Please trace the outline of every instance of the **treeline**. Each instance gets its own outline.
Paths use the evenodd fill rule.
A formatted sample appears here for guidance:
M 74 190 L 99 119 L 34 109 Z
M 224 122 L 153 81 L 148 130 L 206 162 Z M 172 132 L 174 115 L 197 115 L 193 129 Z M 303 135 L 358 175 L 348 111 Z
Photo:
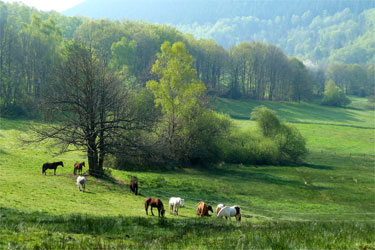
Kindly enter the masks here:
M 73 39 L 80 41 L 94 50 L 96 55 L 103 65 L 114 72 L 120 72 L 133 89 L 143 89 L 148 81 L 157 77 L 151 72 L 151 68 L 164 41 L 175 42 L 182 41 L 194 59 L 193 63 L 198 79 L 202 81 L 210 94 L 232 98 L 251 98 L 259 100 L 276 100 L 299 101 L 323 95 L 325 83 L 331 79 L 348 94 L 363 96 L 373 95 L 373 66 L 359 65 L 333 65 L 327 70 L 323 67 L 308 67 L 296 58 L 289 58 L 276 46 L 260 42 L 243 42 L 227 51 L 213 40 L 196 40 L 190 35 L 185 35 L 170 26 L 128 21 L 93 20 L 81 17 L 67 17 L 54 12 L 42 12 L 17 4 L 6 4 L 0 1 L 0 105 L 2 114 L 31 115 L 35 112 L 42 92 L 54 79 L 58 67 L 64 56 L 61 49 L 66 41 Z M 351 77 L 343 76 L 342 72 L 350 72 Z
M 347 8 L 336 12 L 330 13 L 326 11 L 319 13 L 307 10 L 303 13 L 295 13 L 292 15 L 275 15 L 274 17 L 264 18 L 255 15 L 251 16 L 248 15 L 229 18 L 223 18 L 210 23 L 200 24 L 194 23 L 175 26 L 180 30 L 186 33 L 194 34 L 196 38 L 213 39 L 226 48 L 230 47 L 237 44 L 242 41 L 263 41 L 280 46 L 288 55 L 295 56 L 304 60 L 310 60 L 317 63 L 334 63 L 359 64 L 371 63 L 375 61 L 375 54 L 373 34 L 375 19 L 375 13 L 374 4 L 372 3 L 372 8 L 359 11 L 354 8 Z M 321 3 L 324 1 L 316 1 Z M 365 5 L 365 2 L 360 2 Z

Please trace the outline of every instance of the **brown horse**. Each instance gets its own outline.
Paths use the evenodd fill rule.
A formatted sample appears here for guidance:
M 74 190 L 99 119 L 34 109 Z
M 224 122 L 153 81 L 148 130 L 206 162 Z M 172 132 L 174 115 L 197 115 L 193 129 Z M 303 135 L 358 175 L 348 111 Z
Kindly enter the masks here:
M 57 166 L 61 165 L 63 168 L 64 166 L 62 161 L 59 162 L 49 163 L 44 163 L 42 167 L 42 174 L 45 174 L 46 176 L 46 170 L 49 169 L 54 169 L 54 175 L 56 175 L 56 172 Z
M 198 204 L 197 215 L 202 216 L 200 217 L 207 216 L 212 216 L 207 212 L 210 211 L 213 213 L 213 211 L 212 206 L 208 205 L 207 204 L 203 202 L 199 202 Z
M 138 184 L 137 180 L 131 180 L 129 184 L 130 190 L 132 192 L 136 195 L 138 195 Z
M 75 175 L 77 174 L 77 170 L 79 174 L 82 174 L 82 167 L 85 167 L 85 162 L 80 163 L 76 162 L 74 165 L 74 175 Z
M 148 216 L 148 207 L 151 206 L 151 214 L 154 216 L 152 208 L 155 207 L 158 209 L 158 214 L 159 218 L 161 214 L 162 218 L 163 217 L 165 213 L 165 210 L 163 204 L 161 200 L 157 198 L 153 198 L 149 197 L 150 198 L 146 198 L 145 203 L 146 216 L 147 214 Z

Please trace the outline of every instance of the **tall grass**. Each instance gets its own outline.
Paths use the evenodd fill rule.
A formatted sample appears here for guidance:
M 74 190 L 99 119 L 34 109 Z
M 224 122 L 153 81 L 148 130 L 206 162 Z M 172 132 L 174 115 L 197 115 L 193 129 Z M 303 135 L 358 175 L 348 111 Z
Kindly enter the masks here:
M 23 213 L 15 210 L 5 209 L 0 209 L 2 237 L 0 237 L 0 246 L 15 248 L 40 249 L 128 249 L 132 248 L 153 249 L 169 248 L 174 249 L 194 248 L 205 249 L 264 249 L 268 248 L 279 249 L 309 248 L 314 249 L 360 248 L 364 249 L 375 247 L 373 237 L 375 230 L 374 224 L 368 223 L 338 223 L 316 222 L 280 222 L 274 221 L 255 224 L 247 222 L 243 223 L 229 223 L 223 220 L 205 219 L 188 219 L 172 220 L 151 218 L 127 217 L 121 216 L 113 217 L 91 216 L 85 215 L 53 216 L 40 213 Z

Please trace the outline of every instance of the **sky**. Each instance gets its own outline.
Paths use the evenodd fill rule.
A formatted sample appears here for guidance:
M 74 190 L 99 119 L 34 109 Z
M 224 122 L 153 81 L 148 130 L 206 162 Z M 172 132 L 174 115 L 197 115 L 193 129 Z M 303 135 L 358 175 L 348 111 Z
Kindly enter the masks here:
M 34 7 L 40 10 L 47 11 L 54 10 L 58 12 L 60 12 L 72 7 L 79 3 L 85 1 L 83 0 L 3 0 L 3 2 L 20 2 L 25 4 L 26 5 Z

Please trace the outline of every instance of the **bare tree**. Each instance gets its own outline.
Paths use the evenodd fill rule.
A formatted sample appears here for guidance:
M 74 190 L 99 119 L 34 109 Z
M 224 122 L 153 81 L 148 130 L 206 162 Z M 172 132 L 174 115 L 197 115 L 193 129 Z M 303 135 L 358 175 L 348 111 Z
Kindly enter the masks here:
M 146 120 L 137 114 L 137 109 L 134 105 L 133 95 L 127 91 L 117 75 L 107 70 L 94 55 L 93 50 L 73 40 L 65 45 L 64 59 L 58 71 L 57 80 L 51 84 L 42 104 L 43 110 L 52 118 L 52 122 L 42 128 L 33 128 L 37 135 L 38 141 L 53 139 L 61 146 L 62 152 L 73 150 L 83 150 L 87 152 L 90 175 L 103 175 L 103 164 L 106 154 L 115 152 L 118 145 L 127 143 L 126 136 L 128 132 L 144 128 Z M 129 147 L 133 146 L 129 141 Z

